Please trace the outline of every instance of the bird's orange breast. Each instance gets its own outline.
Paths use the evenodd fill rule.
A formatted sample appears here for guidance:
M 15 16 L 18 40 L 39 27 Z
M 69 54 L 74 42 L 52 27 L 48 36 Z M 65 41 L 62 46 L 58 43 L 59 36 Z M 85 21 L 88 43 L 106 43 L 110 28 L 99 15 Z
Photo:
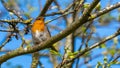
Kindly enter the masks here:
M 40 32 L 45 30 L 45 26 L 44 21 L 38 20 L 36 20 L 33 24 L 31 30 L 33 33 L 36 33 L 36 31 L 40 31 Z

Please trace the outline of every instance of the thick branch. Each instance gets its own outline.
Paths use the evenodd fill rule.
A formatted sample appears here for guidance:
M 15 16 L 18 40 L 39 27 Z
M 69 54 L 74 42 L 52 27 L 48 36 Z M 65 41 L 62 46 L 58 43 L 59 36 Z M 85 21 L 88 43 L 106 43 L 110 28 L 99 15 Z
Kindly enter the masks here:
M 52 3 L 54 0 L 47 0 L 47 1 L 43 9 L 39 15 L 38 17 L 43 16 L 44 16 L 47 11 L 49 7 Z

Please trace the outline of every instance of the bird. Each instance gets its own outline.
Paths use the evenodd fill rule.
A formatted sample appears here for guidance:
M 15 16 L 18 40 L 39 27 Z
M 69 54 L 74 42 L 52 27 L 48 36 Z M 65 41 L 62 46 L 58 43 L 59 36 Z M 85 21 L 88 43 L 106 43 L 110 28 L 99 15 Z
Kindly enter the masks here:
M 34 45 L 40 44 L 45 41 L 49 39 L 51 36 L 51 35 L 45 23 L 44 22 L 44 17 L 40 17 L 36 18 L 36 19 L 33 24 L 31 29 L 33 42 Z M 54 48 L 56 47 L 51 46 L 50 48 L 53 50 L 57 52 L 58 51 Z
M 34 46 L 35 45 L 41 44 L 43 42 L 47 40 L 51 37 L 50 33 L 45 23 L 44 22 L 44 17 L 37 17 L 33 23 L 32 27 L 31 28 L 32 38 Z M 39 52 L 35 52 L 32 54 L 33 58 L 32 56 L 32 61 L 31 68 L 36 68 L 39 62 Z M 57 49 L 54 49 L 56 48 L 51 45 L 50 47 L 53 52 L 58 52 Z M 54 56 L 53 55 L 53 57 L 54 57 Z

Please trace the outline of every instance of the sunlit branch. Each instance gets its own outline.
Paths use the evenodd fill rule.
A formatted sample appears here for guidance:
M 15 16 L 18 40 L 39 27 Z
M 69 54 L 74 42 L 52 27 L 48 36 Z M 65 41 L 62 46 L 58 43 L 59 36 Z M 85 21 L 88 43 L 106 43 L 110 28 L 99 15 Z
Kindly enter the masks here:
M 107 12 L 111 12 L 110 11 L 120 7 L 120 2 L 117 3 L 113 5 L 111 5 L 96 13 L 92 14 L 91 15 L 91 16 L 88 20 L 88 21 L 93 20 L 98 17 L 107 13 Z
M 101 41 L 94 44 L 90 47 L 84 50 L 78 54 L 73 58 L 66 61 L 60 64 L 61 65 L 67 64 L 73 61 L 77 58 L 83 55 L 89 51 L 99 46 L 105 42 L 112 39 L 113 38 L 119 35 L 120 35 L 120 29 L 118 29 L 116 33 L 107 37 Z
M 7 19 L 0 20 L 0 24 L 1 22 L 12 23 L 18 23 L 27 24 L 31 24 L 29 23 L 33 20 L 32 19 L 31 17 L 30 19 L 22 21 L 23 20 L 18 19 L 6 20 Z

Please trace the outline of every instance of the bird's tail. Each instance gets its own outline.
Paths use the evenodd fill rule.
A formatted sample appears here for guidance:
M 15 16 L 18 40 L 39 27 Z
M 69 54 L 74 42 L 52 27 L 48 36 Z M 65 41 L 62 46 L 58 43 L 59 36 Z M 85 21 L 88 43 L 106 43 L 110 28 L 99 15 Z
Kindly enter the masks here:
M 31 68 L 37 68 L 37 67 L 39 63 L 39 52 L 36 52 L 32 54 L 32 61 Z

